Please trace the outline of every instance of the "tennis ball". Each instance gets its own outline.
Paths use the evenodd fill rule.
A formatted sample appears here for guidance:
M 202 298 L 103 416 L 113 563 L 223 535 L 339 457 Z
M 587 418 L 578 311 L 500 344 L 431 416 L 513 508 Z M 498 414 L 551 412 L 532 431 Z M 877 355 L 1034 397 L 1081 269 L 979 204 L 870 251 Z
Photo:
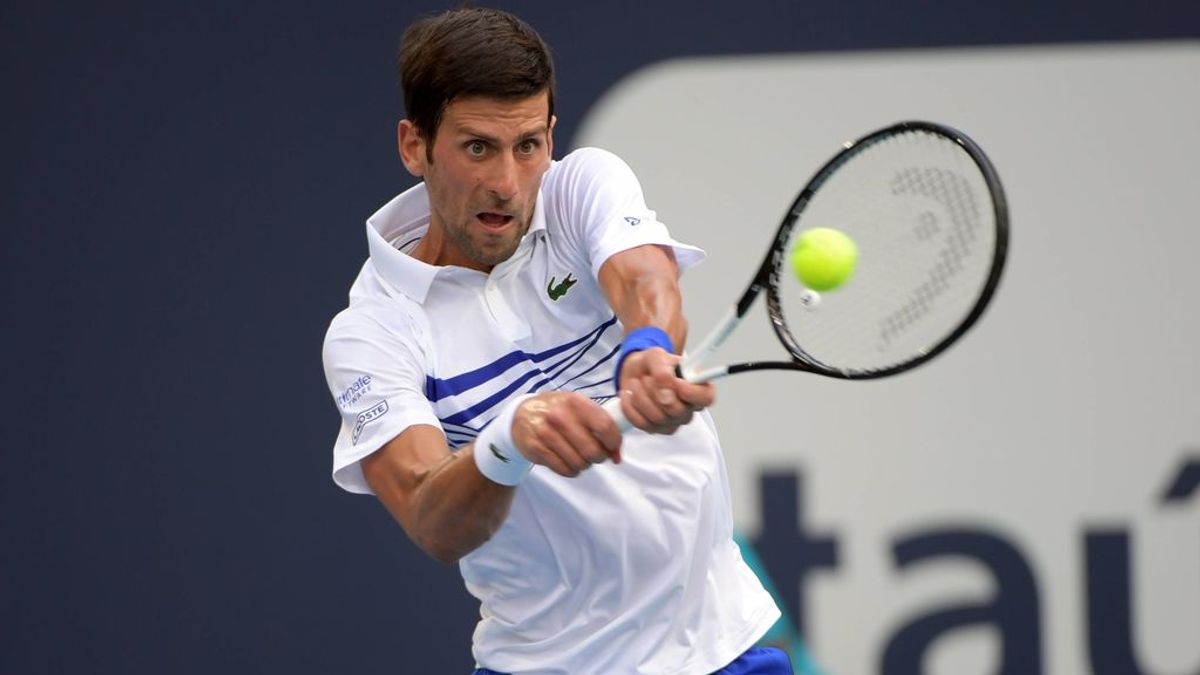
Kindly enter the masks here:
M 830 228 L 812 228 L 802 233 L 797 239 L 791 255 L 793 271 L 803 284 L 810 289 L 822 292 L 836 289 L 848 280 L 855 270 L 858 254 L 856 245 L 850 237 L 838 230 Z

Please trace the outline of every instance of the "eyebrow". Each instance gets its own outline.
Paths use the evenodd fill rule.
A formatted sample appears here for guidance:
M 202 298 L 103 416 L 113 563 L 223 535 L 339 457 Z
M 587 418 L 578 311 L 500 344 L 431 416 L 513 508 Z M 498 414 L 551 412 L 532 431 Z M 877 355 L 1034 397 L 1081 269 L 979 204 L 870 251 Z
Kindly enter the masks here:
M 468 126 L 462 126 L 457 129 L 458 133 L 478 139 L 494 145 L 501 145 L 498 139 L 490 135 L 478 131 Z M 528 131 L 519 135 L 516 142 L 522 142 L 531 138 L 543 136 L 547 133 L 549 128 L 547 124 L 543 124 L 536 129 Z

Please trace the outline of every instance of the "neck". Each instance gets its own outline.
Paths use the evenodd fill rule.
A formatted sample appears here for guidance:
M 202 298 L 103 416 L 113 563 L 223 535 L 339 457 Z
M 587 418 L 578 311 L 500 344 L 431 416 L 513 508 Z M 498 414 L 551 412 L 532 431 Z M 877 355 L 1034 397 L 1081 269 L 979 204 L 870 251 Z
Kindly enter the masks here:
M 446 263 L 442 260 L 445 256 L 445 238 L 440 229 L 436 227 L 431 223 L 426 232 L 409 254 L 413 258 L 431 265 L 445 265 Z
M 476 270 L 486 274 L 491 272 L 492 266 L 483 266 L 461 253 L 445 234 L 444 230 L 438 225 L 435 219 L 431 219 L 430 225 L 425 234 L 409 254 L 413 258 L 431 265 L 440 266 L 456 266 Z

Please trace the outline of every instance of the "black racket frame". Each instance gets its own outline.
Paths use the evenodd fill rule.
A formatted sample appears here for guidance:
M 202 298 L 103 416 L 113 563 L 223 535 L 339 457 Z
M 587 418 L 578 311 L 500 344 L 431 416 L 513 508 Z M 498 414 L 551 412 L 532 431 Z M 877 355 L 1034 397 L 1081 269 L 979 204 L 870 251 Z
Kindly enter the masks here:
M 853 380 L 876 379 L 896 375 L 920 366 L 941 353 L 965 334 L 981 317 L 998 288 L 1007 256 L 1010 235 L 1008 206 L 998 174 L 986 154 L 970 137 L 955 128 L 935 122 L 911 120 L 897 123 L 870 133 L 848 144 L 815 173 L 790 206 L 760 267 L 736 305 L 736 317 L 742 318 L 763 290 L 767 290 L 767 311 L 777 337 L 793 358 L 789 361 L 756 361 L 727 365 L 728 375 L 757 370 L 797 370 L 840 379 Z M 996 232 L 996 243 L 988 276 L 972 308 L 957 326 L 935 345 L 891 366 L 878 369 L 844 369 L 826 365 L 806 352 L 789 329 L 783 315 L 779 289 L 786 259 L 785 247 L 800 216 L 818 190 L 839 168 L 853 157 L 873 145 L 896 135 L 917 131 L 943 136 L 953 141 L 965 151 L 979 169 L 991 194 Z

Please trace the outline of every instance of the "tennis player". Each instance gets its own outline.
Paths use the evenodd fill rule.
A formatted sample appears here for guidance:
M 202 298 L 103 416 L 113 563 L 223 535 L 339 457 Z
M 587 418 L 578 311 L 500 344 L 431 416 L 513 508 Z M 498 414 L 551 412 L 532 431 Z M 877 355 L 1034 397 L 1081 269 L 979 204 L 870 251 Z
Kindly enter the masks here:
M 620 158 L 598 149 L 581 149 L 553 161 L 554 79 L 551 58 L 541 38 L 517 17 L 492 9 L 466 8 L 419 20 L 405 32 L 399 65 L 407 114 L 397 127 L 402 163 L 422 182 L 390 201 L 366 221 L 370 257 L 350 290 L 350 305 L 333 319 L 324 346 L 324 371 L 343 420 L 334 449 L 333 479 L 349 492 L 375 494 L 417 545 L 439 561 L 458 564 L 468 590 L 482 603 L 472 645 L 478 673 L 615 674 L 792 673 L 784 652 L 754 646 L 780 614 L 733 542 L 728 482 L 715 430 L 707 411 L 716 391 L 673 376 L 687 332 L 677 281 L 681 270 L 702 260 L 703 252 L 674 240 L 645 203 L 637 178 Z M 623 436 L 599 404 L 617 395 L 634 429 Z

